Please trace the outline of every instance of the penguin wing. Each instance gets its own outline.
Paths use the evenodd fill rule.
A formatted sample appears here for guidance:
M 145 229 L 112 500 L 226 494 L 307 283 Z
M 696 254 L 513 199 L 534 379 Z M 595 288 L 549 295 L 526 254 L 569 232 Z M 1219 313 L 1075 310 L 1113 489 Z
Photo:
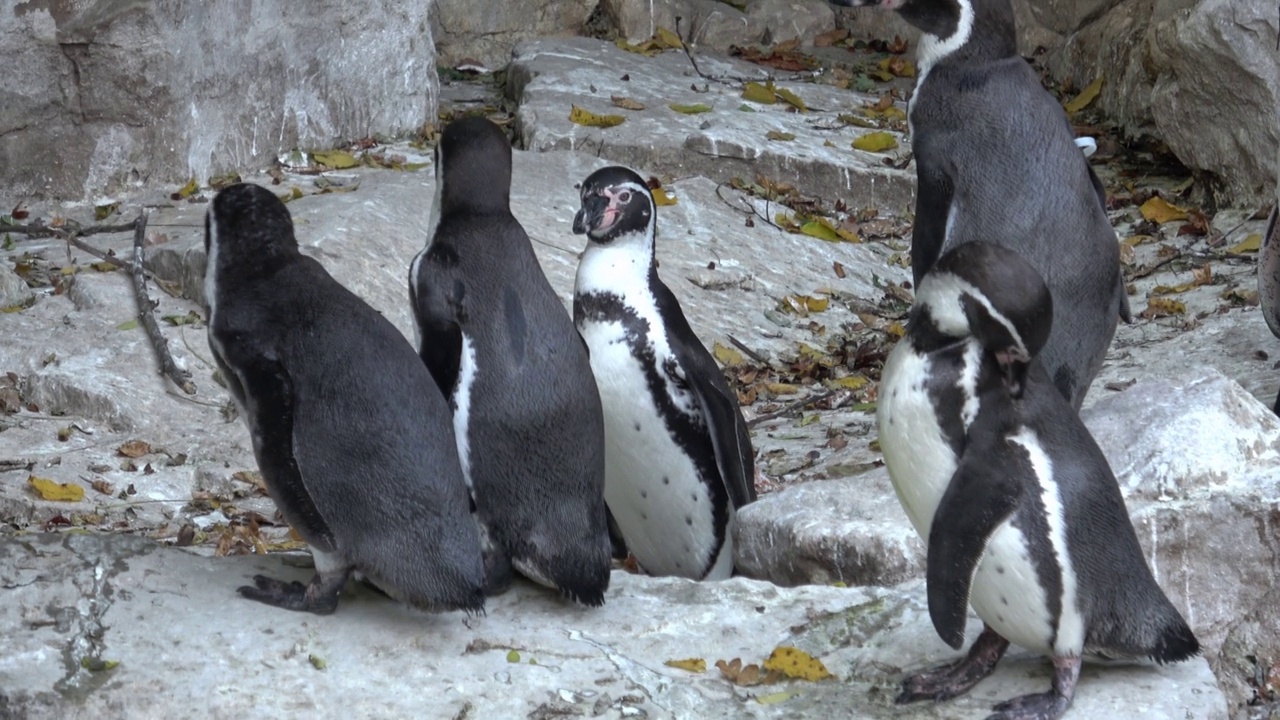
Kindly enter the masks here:
M 409 280 L 410 301 L 419 337 L 419 354 L 445 398 L 451 398 L 460 372 L 463 340 L 459 319 L 464 315 L 465 286 L 459 280 L 450 277 L 447 267 L 457 262 L 455 253 L 445 245 L 432 243 L 414 262 Z
M 683 314 L 675 297 L 667 287 L 656 279 L 652 284 L 659 312 L 666 322 L 668 342 L 700 407 L 708 429 L 720 474 L 735 508 L 740 508 L 756 500 L 754 456 L 749 433 L 736 396 L 728 386 L 719 366 L 692 330 Z
M 1120 319 L 1127 324 L 1132 324 L 1132 314 L 1124 284 L 1124 274 L 1117 266 L 1117 275 L 1118 293 L 1120 300 L 1119 309 Z M 1100 206 L 1105 217 L 1106 211 L 1106 192 L 1099 178 L 1090 164 L 1086 160 L 1086 165 L 1089 179 L 1094 191 L 1098 198 Z
M 938 634 L 951 647 L 958 649 L 963 645 L 969 599 L 972 581 L 992 535 L 1017 509 L 1023 493 L 1023 478 L 1033 471 L 1025 451 L 1002 438 L 994 444 L 972 444 L 967 448 L 935 512 L 928 539 L 926 576 L 929 613 Z
M 917 165 L 918 187 L 911 253 L 914 286 L 918 286 L 921 280 L 943 252 L 947 236 L 947 225 L 954 192 L 954 183 L 951 176 L 937 159 L 948 157 L 948 148 L 933 150 L 926 148 L 914 153 Z
M 235 351 L 241 344 L 231 343 L 233 355 L 227 359 L 247 397 L 256 456 L 262 473 L 287 521 L 299 530 L 310 545 L 324 552 L 332 552 L 337 548 L 334 535 L 319 511 L 303 480 L 293 446 L 296 404 L 293 384 L 287 369 L 271 352 Z

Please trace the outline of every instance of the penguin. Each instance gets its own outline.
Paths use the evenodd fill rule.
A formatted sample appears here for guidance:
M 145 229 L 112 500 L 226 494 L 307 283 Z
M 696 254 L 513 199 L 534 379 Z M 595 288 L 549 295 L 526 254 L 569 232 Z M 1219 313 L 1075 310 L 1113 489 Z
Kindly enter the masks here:
M 1280 338 L 1280 186 L 1277 187 L 1277 202 L 1273 206 L 1265 226 L 1259 257 L 1257 276 L 1258 290 L 1262 314 L 1274 336 Z M 1273 406 L 1273 412 L 1280 414 L 1280 393 Z
M 917 286 L 942 253 L 962 243 L 981 240 L 1008 247 L 1027 259 L 1048 283 L 1054 300 L 1053 331 L 1041 359 L 1055 384 L 1078 411 L 1099 370 L 1119 320 L 1132 321 L 1120 265 L 1117 237 L 1106 215 L 1105 191 L 1075 139 L 1062 106 L 1043 88 L 1035 72 L 1017 52 L 1013 10 L 1009 0 L 831 0 L 838 6 L 872 5 L 897 11 L 905 20 L 923 31 L 917 54 L 917 81 L 907 111 L 918 182 L 911 252 L 914 282 Z
M 755 500 L 753 449 L 739 405 L 714 359 L 692 331 L 674 295 L 658 276 L 654 253 L 656 208 L 644 179 L 628 168 L 613 166 L 594 171 L 581 185 L 581 208 L 573 219 L 573 233 L 587 235 L 588 242 L 575 277 L 574 322 L 590 350 L 591 364 L 605 409 L 606 503 L 626 546 L 646 573 L 712 580 L 728 578 L 734 569 L 733 534 L 737 510 Z
M 512 148 L 500 128 L 482 117 L 468 117 L 447 125 L 435 150 L 436 192 L 428 244 L 412 261 L 409 282 L 421 359 L 450 403 L 462 471 L 473 496 L 485 559 L 487 593 L 500 594 L 510 583 L 513 570 L 578 602 L 592 607 L 603 604 L 611 569 L 611 548 L 604 498 L 604 431 L 600 398 L 592 377 L 588 353 L 566 309 L 541 270 L 527 234 L 510 211 Z
M 927 547 L 926 585 L 930 618 L 939 636 L 954 649 L 961 648 L 969 605 L 986 624 L 964 659 L 908 677 L 896 702 L 943 700 L 964 693 L 990 673 L 1011 642 L 1052 658 L 1054 672 L 1050 691 L 1000 703 L 991 718 L 1058 718 L 1071 705 L 1084 654 L 1113 659 L 1148 659 L 1163 663 L 1185 660 L 1200 652 L 1197 639 L 1151 575 L 1109 463 L 1072 407 L 1058 391 L 1037 357 L 1051 338 L 1052 292 L 1031 264 L 1005 247 L 974 241 L 946 251 L 921 282 L 904 339 L 890 353 L 883 370 L 877 412 L 880 446 L 900 503 Z
M 375 310 L 332 278 L 318 261 L 300 254 L 288 209 L 272 192 L 253 184 L 235 184 L 216 194 L 205 217 L 206 270 L 204 280 L 209 345 L 216 363 L 250 431 L 254 453 L 268 491 L 285 518 L 311 548 L 317 572 L 307 585 L 254 576 L 255 585 L 238 588 L 243 597 L 283 608 L 322 614 L 332 613 L 348 577 L 356 571 L 393 598 L 424 609 L 482 612 L 484 579 L 479 534 L 470 515 L 470 502 L 454 447 L 453 429 L 445 400 L 405 337 Z

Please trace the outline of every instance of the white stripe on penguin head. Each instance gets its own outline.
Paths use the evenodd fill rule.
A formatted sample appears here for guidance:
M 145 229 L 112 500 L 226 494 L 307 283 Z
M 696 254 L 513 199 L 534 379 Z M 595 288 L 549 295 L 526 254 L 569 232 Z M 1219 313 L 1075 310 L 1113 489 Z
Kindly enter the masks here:
M 950 337 L 967 337 L 974 333 L 960 299 L 966 295 L 981 304 L 992 318 L 1004 326 L 1023 354 L 1029 355 L 1025 343 L 1013 323 L 1002 313 L 995 308 L 985 294 L 969 282 L 952 273 L 935 271 L 927 274 L 920 286 L 917 300 L 928 309 L 929 315 L 938 331 Z

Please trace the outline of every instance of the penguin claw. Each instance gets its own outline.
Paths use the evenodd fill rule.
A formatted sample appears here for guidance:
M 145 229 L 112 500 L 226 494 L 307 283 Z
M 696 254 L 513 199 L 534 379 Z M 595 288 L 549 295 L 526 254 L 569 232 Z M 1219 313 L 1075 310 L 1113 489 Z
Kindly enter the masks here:
M 1055 720 L 1065 714 L 1070 704 L 1070 699 L 1059 694 L 1055 690 L 1049 692 L 1034 694 L 1012 698 L 993 707 L 994 713 L 988 716 L 986 720 Z
M 331 614 L 336 610 L 341 583 L 334 586 L 332 582 L 326 583 L 318 573 L 309 584 L 281 581 L 262 575 L 254 575 L 254 586 L 241 586 L 236 591 L 244 598 L 289 610 L 304 611 L 322 615 Z M 345 584 L 345 574 L 341 577 Z
M 1010 643 L 989 627 L 984 626 L 984 630 L 971 647 L 966 658 L 927 670 L 904 679 L 900 693 L 895 699 L 895 704 L 904 704 L 924 700 L 943 701 L 964 694 L 992 672 Z

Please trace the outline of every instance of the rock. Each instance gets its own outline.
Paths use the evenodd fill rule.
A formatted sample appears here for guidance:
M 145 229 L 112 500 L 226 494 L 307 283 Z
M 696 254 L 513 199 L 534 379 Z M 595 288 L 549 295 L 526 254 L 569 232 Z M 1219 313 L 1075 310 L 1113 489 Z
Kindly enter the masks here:
M 778 86 L 794 91 L 814 110 L 802 116 L 787 112 L 787 104 L 767 105 L 747 104 L 751 112 L 738 109 L 745 104 L 739 86 L 701 81 L 682 52 L 672 51 L 649 57 L 621 50 L 613 44 L 589 39 L 524 42 L 516 50 L 508 75 L 508 93 L 518 104 L 516 120 L 520 144 L 526 149 L 541 151 L 575 149 L 617 162 L 681 176 L 696 174 L 724 183 L 735 177 L 787 177 L 801 192 L 831 201 L 842 197 L 854 207 L 873 206 L 897 211 L 913 202 L 914 173 L 884 166 L 885 155 L 851 149 L 850 141 L 867 131 L 841 126 L 836 116 L 875 98 L 830 87 L 806 83 L 778 82 Z M 697 63 L 709 75 L 765 78 L 761 67 L 702 54 Z M 626 119 L 621 125 L 603 130 L 570 123 L 569 112 L 573 104 L 595 113 L 622 113 Z M 611 105 L 611 96 L 625 96 L 645 104 L 645 111 L 626 111 Z M 686 115 L 669 109 L 672 103 L 710 105 L 710 112 Z M 764 138 L 771 129 L 795 134 L 794 141 L 775 141 Z
M 596 4 L 595 0 L 540 0 L 536 2 L 513 2 L 509 0 L 489 0 L 483 3 L 472 0 L 434 0 L 431 4 L 431 32 L 434 37 L 437 61 L 441 66 L 454 67 L 464 60 L 476 60 L 493 70 L 501 69 L 510 61 L 512 48 L 519 41 L 539 37 L 558 37 L 582 34 Z
M 659 27 L 675 31 L 677 17 L 681 17 L 681 34 L 692 41 L 691 45 L 700 50 L 713 49 L 725 52 L 729 47 L 761 43 L 772 44 L 798 39 L 805 46 L 813 46 L 813 36 L 835 28 L 835 11 L 825 0 L 747 0 L 741 4 L 745 10 L 721 0 L 602 0 L 600 7 L 608 22 L 609 28 L 619 36 L 633 43 L 650 38 Z
M 1051 30 L 1062 35 L 1067 35 L 1081 28 L 1091 20 L 1104 14 L 1125 0 L 1028 0 L 1027 4 L 1031 10 L 1036 20 Z
M 599 6 L 610 30 L 629 42 L 637 43 L 652 37 L 659 27 L 675 31 L 675 17 L 692 18 L 697 0 L 600 0 Z
M 34 294 L 24 280 L 8 265 L 0 265 L 0 308 L 9 308 L 26 305 L 34 299 Z
M 524 581 L 488 602 L 485 616 L 419 613 L 353 584 L 334 615 L 323 617 L 285 611 L 238 599 L 233 590 L 255 573 L 305 580 L 311 571 L 286 567 L 279 557 L 202 557 L 129 536 L 39 535 L 0 540 L 0 624 L 9 629 L 0 666 L 0 710 L 31 720 L 120 716 L 136 710 L 144 687 L 148 712 L 157 716 L 241 717 L 247 712 L 289 715 L 311 708 L 339 708 L 351 716 L 432 716 L 519 717 L 574 716 L 740 718 L 806 717 L 933 718 L 939 710 L 929 702 L 898 708 L 890 701 L 904 670 L 957 656 L 933 635 L 919 582 L 892 589 L 812 587 L 785 589 L 741 578 L 715 583 L 647 578 L 615 570 L 604 608 L 575 607 Z M 1153 717 L 1226 718 L 1225 705 L 1204 660 L 1163 667 L 1085 667 L 1071 712 L 1080 717 L 1118 717 L 1138 708 Z M 839 680 L 744 687 L 731 686 L 712 665 L 718 659 L 760 663 L 779 645 L 794 646 L 817 657 Z M 973 694 L 946 703 L 948 717 L 983 718 L 995 701 L 1048 687 L 1050 668 L 1043 660 L 1013 652 Z M 667 660 L 702 658 L 709 668 L 701 674 L 667 666 Z M 975 636 L 981 624 L 972 619 L 968 635 Z
M 326 1 L 304 5 L 277 0 L 253 3 L 252 12 L 230 13 L 194 8 L 176 0 L 151 2 L 19 3 L 0 13 L 0 57 L 6 70 L 6 111 L 0 123 L 0 182 L 11 202 L 32 196 L 76 199 L 115 192 L 137 181 L 181 182 L 264 166 L 290 147 L 326 147 L 365 136 L 406 134 L 436 115 L 437 77 L 426 3 L 397 3 L 384 0 Z
M 835 15 L 832 6 L 824 0 L 752 0 L 747 7 L 748 17 L 765 26 L 767 30 L 762 40 L 766 44 L 780 43 L 799 39 L 802 46 L 813 46 L 815 35 L 835 29 Z

